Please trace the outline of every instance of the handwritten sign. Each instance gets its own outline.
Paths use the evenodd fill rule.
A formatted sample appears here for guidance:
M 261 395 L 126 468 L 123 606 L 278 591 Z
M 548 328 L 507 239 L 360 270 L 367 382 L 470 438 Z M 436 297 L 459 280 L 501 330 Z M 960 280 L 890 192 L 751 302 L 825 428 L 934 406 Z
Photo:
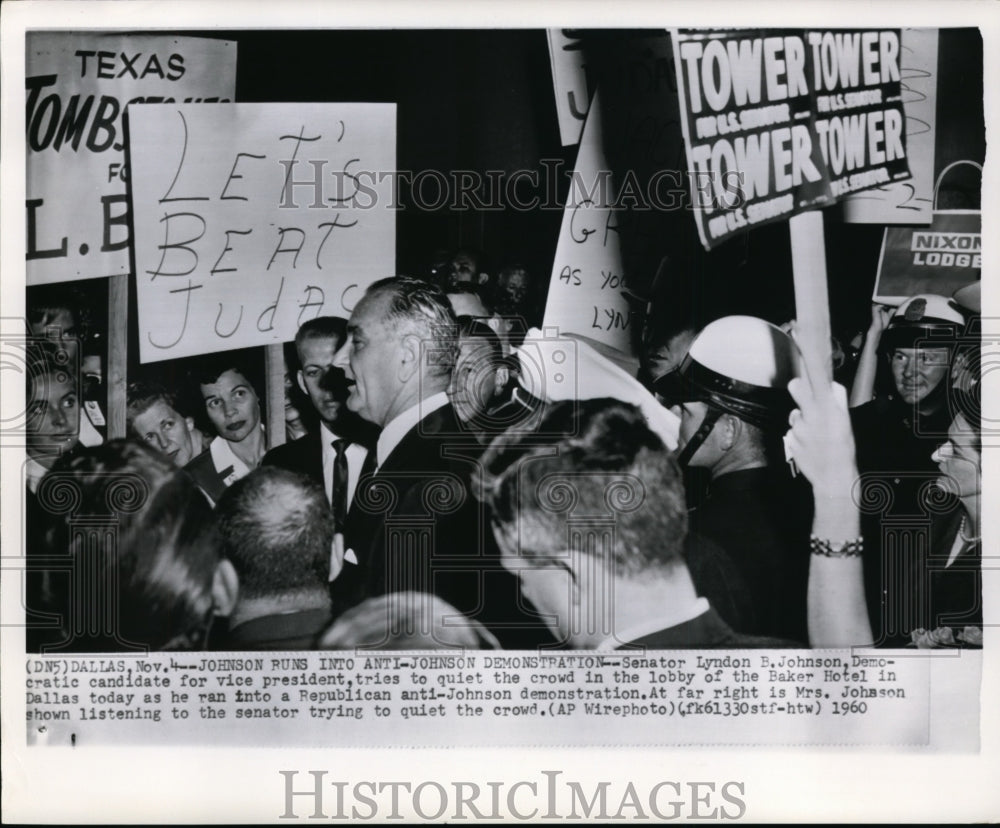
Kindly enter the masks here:
M 804 210 L 829 204 L 849 193 L 909 178 L 900 90 L 900 34 L 898 30 L 830 31 L 675 30 L 673 34 L 678 88 L 697 225 L 702 242 L 708 249 L 755 225 L 786 219 Z
M 369 283 L 395 271 L 395 215 L 393 193 L 395 162 L 395 104 L 238 104 L 211 106 L 136 106 L 129 109 L 141 362 L 289 341 L 303 322 L 320 315 L 347 316 Z
M 905 118 L 906 150 L 912 177 L 910 181 L 888 184 L 847 197 L 843 202 L 844 220 L 851 223 L 902 224 L 929 224 L 932 219 L 932 195 L 934 183 L 935 137 L 937 94 L 938 30 L 903 28 L 900 60 L 901 90 Z
M 561 143 L 565 146 L 573 145 L 579 141 L 590 103 L 590 84 L 588 80 L 582 41 L 575 30 L 561 29 L 549 29 L 547 33 Z
M 236 43 L 205 38 L 134 35 L 103 35 L 73 32 L 31 32 L 26 42 L 27 283 L 40 284 L 129 273 L 129 221 L 122 121 L 127 104 L 141 102 L 215 102 L 232 100 L 235 91 Z
M 599 95 L 595 95 L 581 138 L 579 152 L 565 207 L 550 283 L 543 323 L 546 328 L 555 328 L 562 333 L 576 333 L 603 343 L 629 355 L 632 350 L 631 337 L 634 315 L 626 298 L 627 280 L 623 269 L 616 213 L 613 207 L 617 200 L 613 180 L 603 154 Z

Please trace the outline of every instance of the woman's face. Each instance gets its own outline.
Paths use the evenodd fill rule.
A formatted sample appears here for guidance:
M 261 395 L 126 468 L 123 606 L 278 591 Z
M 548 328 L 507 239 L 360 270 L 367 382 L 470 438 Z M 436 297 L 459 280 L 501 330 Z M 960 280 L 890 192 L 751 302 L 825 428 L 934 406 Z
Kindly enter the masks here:
M 200 385 L 205 402 L 207 414 L 219 435 L 230 442 L 240 442 L 257 429 L 260 423 L 260 405 L 253 387 L 248 380 L 235 370 L 227 370 L 219 376 L 215 382 Z
M 932 458 L 937 464 L 941 473 L 936 482 L 941 489 L 959 497 L 968 497 L 979 493 L 981 486 L 981 474 L 979 442 L 973 430 L 962 414 L 957 414 L 949 427 L 947 440 L 933 453 Z

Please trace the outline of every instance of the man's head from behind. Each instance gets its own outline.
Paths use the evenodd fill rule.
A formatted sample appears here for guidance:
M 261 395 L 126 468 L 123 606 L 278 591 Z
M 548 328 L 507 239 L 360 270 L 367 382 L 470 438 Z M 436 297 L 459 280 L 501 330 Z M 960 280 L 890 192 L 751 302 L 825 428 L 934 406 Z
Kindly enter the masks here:
M 613 619 L 620 614 L 614 603 L 626 593 L 639 594 L 686 575 L 681 552 L 688 523 L 681 472 L 658 436 L 650 430 L 637 407 L 610 399 L 559 402 L 546 409 L 539 431 L 566 435 L 552 443 L 541 444 L 511 435 L 500 435 L 483 456 L 482 495 L 491 511 L 505 566 L 520 577 L 525 595 L 552 619 L 549 623 L 558 636 L 573 646 L 589 647 L 613 634 Z
M 333 426 L 336 422 L 348 395 L 346 379 L 342 369 L 333 366 L 335 355 L 346 340 L 347 321 L 341 317 L 322 316 L 308 321 L 301 326 L 296 334 L 295 345 L 301 367 L 297 374 L 298 385 L 309 398 L 323 422 L 328 426 Z
M 137 380 L 127 386 L 126 424 L 132 435 L 168 457 L 176 466 L 183 467 L 200 452 L 200 442 L 196 434 L 193 418 L 184 416 L 177 410 L 176 397 L 161 385 Z
M 678 369 L 662 376 L 653 385 L 663 404 L 677 407 L 681 419 L 678 455 L 680 464 L 708 468 L 715 477 L 729 471 L 766 465 L 765 444 L 767 435 L 786 425 L 792 405 L 786 387 L 797 370 L 797 348 L 788 334 L 764 320 L 747 316 L 729 316 L 712 322 L 696 337 Z
M 74 648 L 92 647 L 101 651 L 122 649 L 124 644 L 145 645 L 152 649 L 189 649 L 203 646 L 214 610 L 224 612 L 217 591 L 218 554 L 213 533 L 211 508 L 190 477 L 160 454 L 137 442 L 116 440 L 98 447 L 86 448 L 59 461 L 38 487 L 39 502 L 51 509 L 73 502 L 73 511 L 52 522 L 46 533 L 46 549 L 50 555 L 69 555 L 76 578 L 87 580 L 53 592 L 55 607 L 68 618 L 87 617 L 89 629 L 98 635 Z M 85 518 L 114 527 L 112 532 L 81 532 L 74 518 Z M 113 617 L 113 629 L 101 628 Z
M 372 284 L 354 309 L 347 327 L 347 341 L 337 354 L 334 364 L 344 370 L 350 389 L 347 407 L 370 422 L 383 426 L 400 414 L 429 396 L 447 389 L 455 363 L 457 348 L 457 322 L 450 303 L 441 289 L 421 280 L 401 276 L 381 280 Z
M 276 467 L 265 466 L 257 469 L 228 488 L 217 505 L 216 514 L 221 554 L 232 563 L 238 579 L 237 610 L 248 601 L 291 600 L 326 592 L 331 566 L 331 551 L 334 533 L 333 518 L 322 488 L 304 476 Z

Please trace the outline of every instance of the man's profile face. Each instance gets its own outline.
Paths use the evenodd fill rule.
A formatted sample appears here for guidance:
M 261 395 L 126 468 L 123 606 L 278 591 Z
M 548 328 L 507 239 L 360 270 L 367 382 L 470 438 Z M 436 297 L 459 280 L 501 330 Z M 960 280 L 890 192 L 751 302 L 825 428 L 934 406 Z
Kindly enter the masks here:
M 324 337 L 305 338 L 299 345 L 299 357 L 302 367 L 298 373 L 299 386 L 308 396 L 323 422 L 329 426 L 335 423 L 339 414 L 344 396 L 342 387 L 345 381 L 340 369 L 333 366 L 340 343 L 337 337 Z
M 79 398 L 74 377 L 66 371 L 56 369 L 37 377 L 33 383 L 31 397 L 28 403 L 26 424 L 28 453 L 32 455 L 54 455 L 69 450 L 77 443 L 79 434 Z
M 506 533 L 494 530 L 500 551 L 502 565 L 520 581 L 521 592 L 539 612 L 548 628 L 558 642 L 571 642 L 572 627 L 571 618 L 573 581 L 568 570 L 559 566 L 547 565 L 531 556 L 518 554 L 515 541 Z
M 680 417 L 680 423 L 677 449 L 675 454 L 679 455 L 694 436 L 702 424 L 708 411 L 708 407 L 705 403 L 696 401 L 686 401 L 673 409 Z M 714 428 L 687 463 L 689 466 L 711 468 L 714 464 L 717 458 L 713 440 Z
M 400 334 L 398 330 L 390 330 L 384 322 L 390 299 L 383 291 L 364 297 L 355 308 L 348 323 L 348 334 L 344 344 L 337 353 L 334 364 L 344 370 L 350 390 L 346 407 L 370 422 L 383 427 L 388 422 L 395 402 L 403 387 L 403 381 L 400 376 Z
M 192 419 L 183 417 L 164 400 L 158 399 L 144 411 L 133 419 L 132 428 L 136 435 L 153 448 L 167 456 L 173 464 L 179 467 L 185 466 L 196 454 L 194 435 L 193 436 L 194 423 Z
M 896 348 L 890 356 L 891 370 L 896 389 L 903 401 L 908 404 L 916 404 L 926 399 L 945 378 L 949 368 L 950 355 L 948 348 Z
M 240 442 L 248 437 L 260 424 L 260 410 L 259 401 L 251 383 L 238 371 L 230 369 L 222 373 L 214 383 L 201 384 L 201 391 L 205 402 L 207 414 L 219 436 L 231 442 Z
M 493 348 L 489 342 L 473 337 L 460 339 L 458 357 L 448 393 L 457 415 L 461 421 L 467 423 L 485 414 L 494 396 L 498 391 L 498 369 Z

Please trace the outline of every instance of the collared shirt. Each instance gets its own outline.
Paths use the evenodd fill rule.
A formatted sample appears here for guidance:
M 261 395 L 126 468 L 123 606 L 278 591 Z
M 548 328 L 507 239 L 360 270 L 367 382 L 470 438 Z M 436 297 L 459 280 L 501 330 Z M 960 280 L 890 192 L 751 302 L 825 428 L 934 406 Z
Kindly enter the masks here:
M 449 399 L 446 392 L 442 391 L 422 400 L 400 414 L 386 425 L 379 436 L 376 448 L 376 455 L 378 467 L 382 466 L 395 448 L 412 428 L 426 416 L 449 403 Z
M 324 486 L 328 502 L 332 496 L 334 465 L 336 454 L 332 444 L 336 440 L 341 438 L 330 430 L 325 424 L 320 423 L 320 435 L 322 450 L 322 458 Z M 351 442 L 346 449 L 345 453 L 348 464 L 348 474 L 347 507 L 350 508 L 367 451 L 362 445 Z
M 621 630 L 615 630 L 614 635 L 605 639 L 597 645 L 596 650 L 613 650 L 625 644 L 656 632 L 683 624 L 700 616 L 710 609 L 710 605 L 707 599 L 700 597 L 685 606 L 672 606 L 666 611 L 648 620 Z
M 228 441 L 221 437 L 215 437 L 209 447 L 214 467 L 220 475 L 229 468 L 229 472 L 224 476 L 224 485 L 228 487 L 238 480 L 247 475 L 251 470 L 233 451 Z
M 79 440 L 80 444 L 86 447 L 92 447 L 102 445 L 104 441 L 102 436 L 95 426 L 91 419 L 90 406 L 97 403 L 85 402 L 81 411 L 79 424 Z
M 39 483 L 49 469 L 44 466 L 31 456 L 28 456 L 25 467 L 25 475 L 26 485 L 32 494 L 36 494 Z

